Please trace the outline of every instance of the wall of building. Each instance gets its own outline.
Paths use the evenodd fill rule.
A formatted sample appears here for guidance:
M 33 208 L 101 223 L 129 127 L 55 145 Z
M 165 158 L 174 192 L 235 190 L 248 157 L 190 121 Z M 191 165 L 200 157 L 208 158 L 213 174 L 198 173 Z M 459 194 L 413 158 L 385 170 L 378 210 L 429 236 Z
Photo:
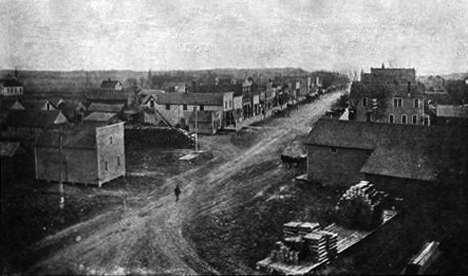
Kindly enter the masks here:
M 87 149 L 77 149 L 63 148 L 60 155 L 58 148 L 50 148 L 36 147 L 36 178 L 40 180 L 51 181 L 60 181 L 60 171 L 61 173 L 61 180 L 64 182 L 90 184 L 98 184 L 97 169 L 96 151 Z
M 360 171 L 371 153 L 369 150 L 364 150 L 333 147 L 337 151 L 332 153 L 332 147 L 316 146 L 307 145 L 307 152 L 308 156 L 307 161 L 307 173 L 309 181 L 318 181 L 325 185 L 350 185 L 364 178 Z
M 409 204 L 413 202 L 418 205 L 425 195 L 429 195 L 436 188 L 437 184 L 431 182 L 416 180 L 400 178 L 385 176 L 370 174 L 364 174 L 364 179 L 375 185 L 377 189 L 384 191 L 388 193 L 394 197 L 403 198 Z
M 98 158 L 98 169 L 99 185 L 125 175 L 126 171 L 125 162 L 125 152 L 124 129 L 124 123 L 118 123 L 116 124 L 100 127 L 96 129 L 97 154 Z
M 377 116 L 372 113 L 372 107 L 371 98 L 367 98 L 367 104 L 365 107 L 363 104 L 363 98 L 360 99 L 359 103 L 357 103 L 356 114 L 356 121 L 360 121 L 363 122 L 367 121 L 368 117 L 367 113 L 371 111 L 371 121 L 378 122 L 386 123 L 390 123 L 390 114 L 394 115 L 394 123 L 398 124 L 402 124 L 402 116 L 406 114 L 407 120 L 407 124 L 413 124 L 412 118 L 415 114 L 417 118 L 417 122 L 416 124 L 420 125 L 424 124 L 424 116 L 425 118 L 424 110 L 423 97 L 395 97 L 402 99 L 402 107 L 394 107 L 394 97 L 389 97 L 387 100 L 387 108 L 381 116 Z M 414 108 L 414 99 L 418 99 L 419 103 L 418 108 Z
M 20 86 L 16 87 L 5 87 L 1 86 L 0 93 L 1 91 L 1 95 L 6 96 L 14 96 L 23 95 L 23 87 Z

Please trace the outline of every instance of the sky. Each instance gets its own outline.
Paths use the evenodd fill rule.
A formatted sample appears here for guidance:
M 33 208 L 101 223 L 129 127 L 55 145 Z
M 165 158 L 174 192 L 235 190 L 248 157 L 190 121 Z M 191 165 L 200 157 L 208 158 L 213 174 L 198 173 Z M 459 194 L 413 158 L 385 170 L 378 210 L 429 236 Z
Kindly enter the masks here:
M 234 68 L 299 67 L 309 71 L 318 70 L 360 70 L 369 71 L 369 67 L 380 67 L 383 62 L 388 67 L 406 67 L 415 68 L 418 74 L 442 74 L 456 72 L 468 72 L 468 0 L 333 0 L 264 0 L 173 0 L 169 1 L 137 0 L 20 0 L 0 0 L 0 69 L 51 70 L 132 70 L 141 71 Z

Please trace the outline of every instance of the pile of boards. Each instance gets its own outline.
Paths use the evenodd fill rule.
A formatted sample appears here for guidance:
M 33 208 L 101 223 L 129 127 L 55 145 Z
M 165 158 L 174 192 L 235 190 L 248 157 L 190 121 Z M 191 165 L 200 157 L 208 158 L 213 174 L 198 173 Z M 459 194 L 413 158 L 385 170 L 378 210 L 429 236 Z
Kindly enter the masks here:
M 283 225 L 283 232 L 284 236 L 283 241 L 276 242 L 275 246 L 270 255 L 270 259 L 275 262 L 282 262 L 296 265 L 303 261 L 318 263 L 333 259 L 337 256 L 337 250 L 338 234 L 323 230 L 318 223 L 304 222 L 290 222 Z
M 355 227 L 365 229 L 369 229 L 379 225 L 383 222 L 383 205 L 388 196 L 385 192 L 376 190 L 373 184 L 366 181 L 361 181 L 361 182 L 350 187 L 342 196 L 338 202 L 336 207 L 339 219 L 340 219 L 341 223 L 349 227 Z

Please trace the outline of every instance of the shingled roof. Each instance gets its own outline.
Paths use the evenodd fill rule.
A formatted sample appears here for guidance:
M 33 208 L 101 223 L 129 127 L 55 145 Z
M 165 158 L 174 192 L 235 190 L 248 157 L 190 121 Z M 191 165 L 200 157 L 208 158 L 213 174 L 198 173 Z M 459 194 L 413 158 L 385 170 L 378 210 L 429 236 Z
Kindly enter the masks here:
M 51 125 L 58 124 L 66 123 L 68 121 L 63 114 L 58 110 L 44 111 L 46 110 L 10 110 L 6 119 L 6 125 L 13 127 L 22 127 L 43 128 Z
M 223 99 L 224 93 L 193 93 L 195 94 L 187 93 L 167 93 L 158 95 L 157 99 L 157 103 L 161 105 L 162 104 L 181 105 L 185 104 L 192 105 L 206 105 L 219 106 L 223 106 Z
M 108 122 L 112 119 L 116 119 L 117 117 L 117 113 L 111 113 L 97 112 L 93 112 L 87 116 L 83 119 L 84 121 L 103 122 Z
M 438 172 L 446 168 L 457 166 L 456 170 L 466 172 L 468 149 L 467 143 L 468 129 L 464 127 L 443 127 L 395 124 L 333 120 L 329 119 L 320 119 L 310 132 L 305 144 L 309 145 L 335 147 L 368 150 L 371 154 L 360 172 L 431 181 L 435 179 Z M 451 156 L 455 153 L 462 157 L 456 163 Z

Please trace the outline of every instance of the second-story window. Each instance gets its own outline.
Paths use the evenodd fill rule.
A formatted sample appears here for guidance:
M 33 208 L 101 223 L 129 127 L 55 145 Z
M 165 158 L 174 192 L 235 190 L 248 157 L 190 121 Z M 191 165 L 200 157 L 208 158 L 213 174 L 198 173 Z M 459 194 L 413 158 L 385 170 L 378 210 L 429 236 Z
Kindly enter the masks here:
M 414 108 L 419 108 L 419 99 L 414 99 Z
M 416 125 L 417 124 L 418 116 L 417 115 L 413 115 L 412 118 L 412 124 Z
M 396 97 L 394 99 L 394 107 L 402 107 L 403 103 L 403 102 L 402 98 Z
M 200 111 L 203 111 L 204 109 L 204 105 L 200 105 Z
M 170 110 L 170 104 L 166 104 L 166 110 Z
M 365 97 L 363 98 L 362 99 L 362 106 L 366 107 L 368 104 L 368 99 L 369 98 Z
M 187 104 L 184 104 L 183 106 L 183 110 L 187 110 Z

